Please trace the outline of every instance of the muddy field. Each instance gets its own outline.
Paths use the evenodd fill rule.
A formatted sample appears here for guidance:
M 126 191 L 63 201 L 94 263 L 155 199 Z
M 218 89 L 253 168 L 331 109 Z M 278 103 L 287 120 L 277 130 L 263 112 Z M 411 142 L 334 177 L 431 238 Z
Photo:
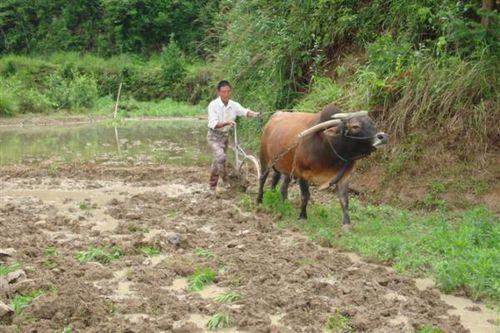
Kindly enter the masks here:
M 86 163 L 59 167 L 56 172 L 46 165 L 2 166 L 0 172 L 0 260 L 4 265 L 19 264 L 20 274 L 9 281 L 0 277 L 0 301 L 8 305 L 16 295 L 39 291 L 44 292 L 19 314 L 3 314 L 0 332 L 150 332 L 204 332 L 211 315 L 222 311 L 234 318 L 234 327 L 218 331 L 227 332 L 324 332 L 327 321 L 336 318 L 346 318 L 351 329 L 345 328 L 338 332 L 413 332 L 426 325 L 438 327 L 444 332 L 493 332 L 494 326 L 488 323 L 484 307 L 464 303 L 456 310 L 444 302 L 439 292 L 423 282 L 399 276 L 389 268 L 363 262 L 356 256 L 320 246 L 295 232 L 277 228 L 273 216 L 263 211 L 246 211 L 238 205 L 237 192 L 232 189 L 216 198 L 207 190 L 207 165 L 196 166 L 135 164 L 116 166 Z M 77 253 L 93 248 L 120 249 L 121 255 L 104 263 L 93 261 L 81 263 Z M 203 268 L 210 268 L 217 273 L 214 282 L 200 291 L 189 291 L 188 276 Z M 214 297 L 230 290 L 241 295 L 241 299 L 229 304 L 218 303 Z M 159 253 L 146 255 L 139 250 L 146 247 L 159 249 Z

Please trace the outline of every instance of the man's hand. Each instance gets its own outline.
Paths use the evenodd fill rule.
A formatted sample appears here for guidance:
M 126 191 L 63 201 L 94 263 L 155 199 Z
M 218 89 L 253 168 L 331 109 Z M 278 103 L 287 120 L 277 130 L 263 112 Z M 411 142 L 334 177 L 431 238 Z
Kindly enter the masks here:
M 256 117 L 255 118 L 260 116 L 261 114 L 260 112 L 256 112 L 249 110 L 248 112 L 248 116 L 252 117 Z
M 221 122 L 217 123 L 217 125 L 215 127 L 215 128 L 219 129 L 217 128 L 222 128 L 227 126 L 232 127 L 236 125 L 237 124 L 233 121 L 224 121 L 226 122 Z

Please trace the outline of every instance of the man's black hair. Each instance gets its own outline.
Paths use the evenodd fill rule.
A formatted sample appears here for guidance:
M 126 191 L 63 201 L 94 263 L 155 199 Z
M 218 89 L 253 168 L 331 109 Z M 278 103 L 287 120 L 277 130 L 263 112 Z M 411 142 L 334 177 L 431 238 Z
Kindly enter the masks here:
M 230 83 L 226 80 L 224 80 L 220 81 L 217 85 L 217 89 L 218 91 L 222 88 L 226 86 L 230 87 L 231 89 L 231 87 Z

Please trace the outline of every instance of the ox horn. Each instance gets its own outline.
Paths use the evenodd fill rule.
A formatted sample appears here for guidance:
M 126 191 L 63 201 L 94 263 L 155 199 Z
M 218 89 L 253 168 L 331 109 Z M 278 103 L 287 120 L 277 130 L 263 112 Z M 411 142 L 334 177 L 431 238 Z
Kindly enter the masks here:
M 324 129 L 327 128 L 335 126 L 341 123 L 341 120 L 337 119 L 332 120 L 326 121 L 309 128 L 305 130 L 299 134 L 299 138 L 302 138 L 306 136 Z
M 332 118 L 337 119 L 348 119 L 356 117 L 365 116 L 369 115 L 367 111 L 358 111 L 360 112 L 346 113 L 338 113 L 333 115 Z

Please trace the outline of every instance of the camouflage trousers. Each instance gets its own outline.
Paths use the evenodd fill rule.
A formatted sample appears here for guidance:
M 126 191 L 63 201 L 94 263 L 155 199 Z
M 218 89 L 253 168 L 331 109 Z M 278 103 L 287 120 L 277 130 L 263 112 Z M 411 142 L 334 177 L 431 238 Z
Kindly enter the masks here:
M 227 153 L 228 143 L 229 139 L 227 134 L 209 130 L 207 136 L 207 140 L 210 147 L 212 151 L 213 157 L 213 161 L 211 167 L 211 171 L 209 183 L 211 188 L 215 189 L 217 185 L 220 176 L 225 181 L 227 177 L 226 168 Z

